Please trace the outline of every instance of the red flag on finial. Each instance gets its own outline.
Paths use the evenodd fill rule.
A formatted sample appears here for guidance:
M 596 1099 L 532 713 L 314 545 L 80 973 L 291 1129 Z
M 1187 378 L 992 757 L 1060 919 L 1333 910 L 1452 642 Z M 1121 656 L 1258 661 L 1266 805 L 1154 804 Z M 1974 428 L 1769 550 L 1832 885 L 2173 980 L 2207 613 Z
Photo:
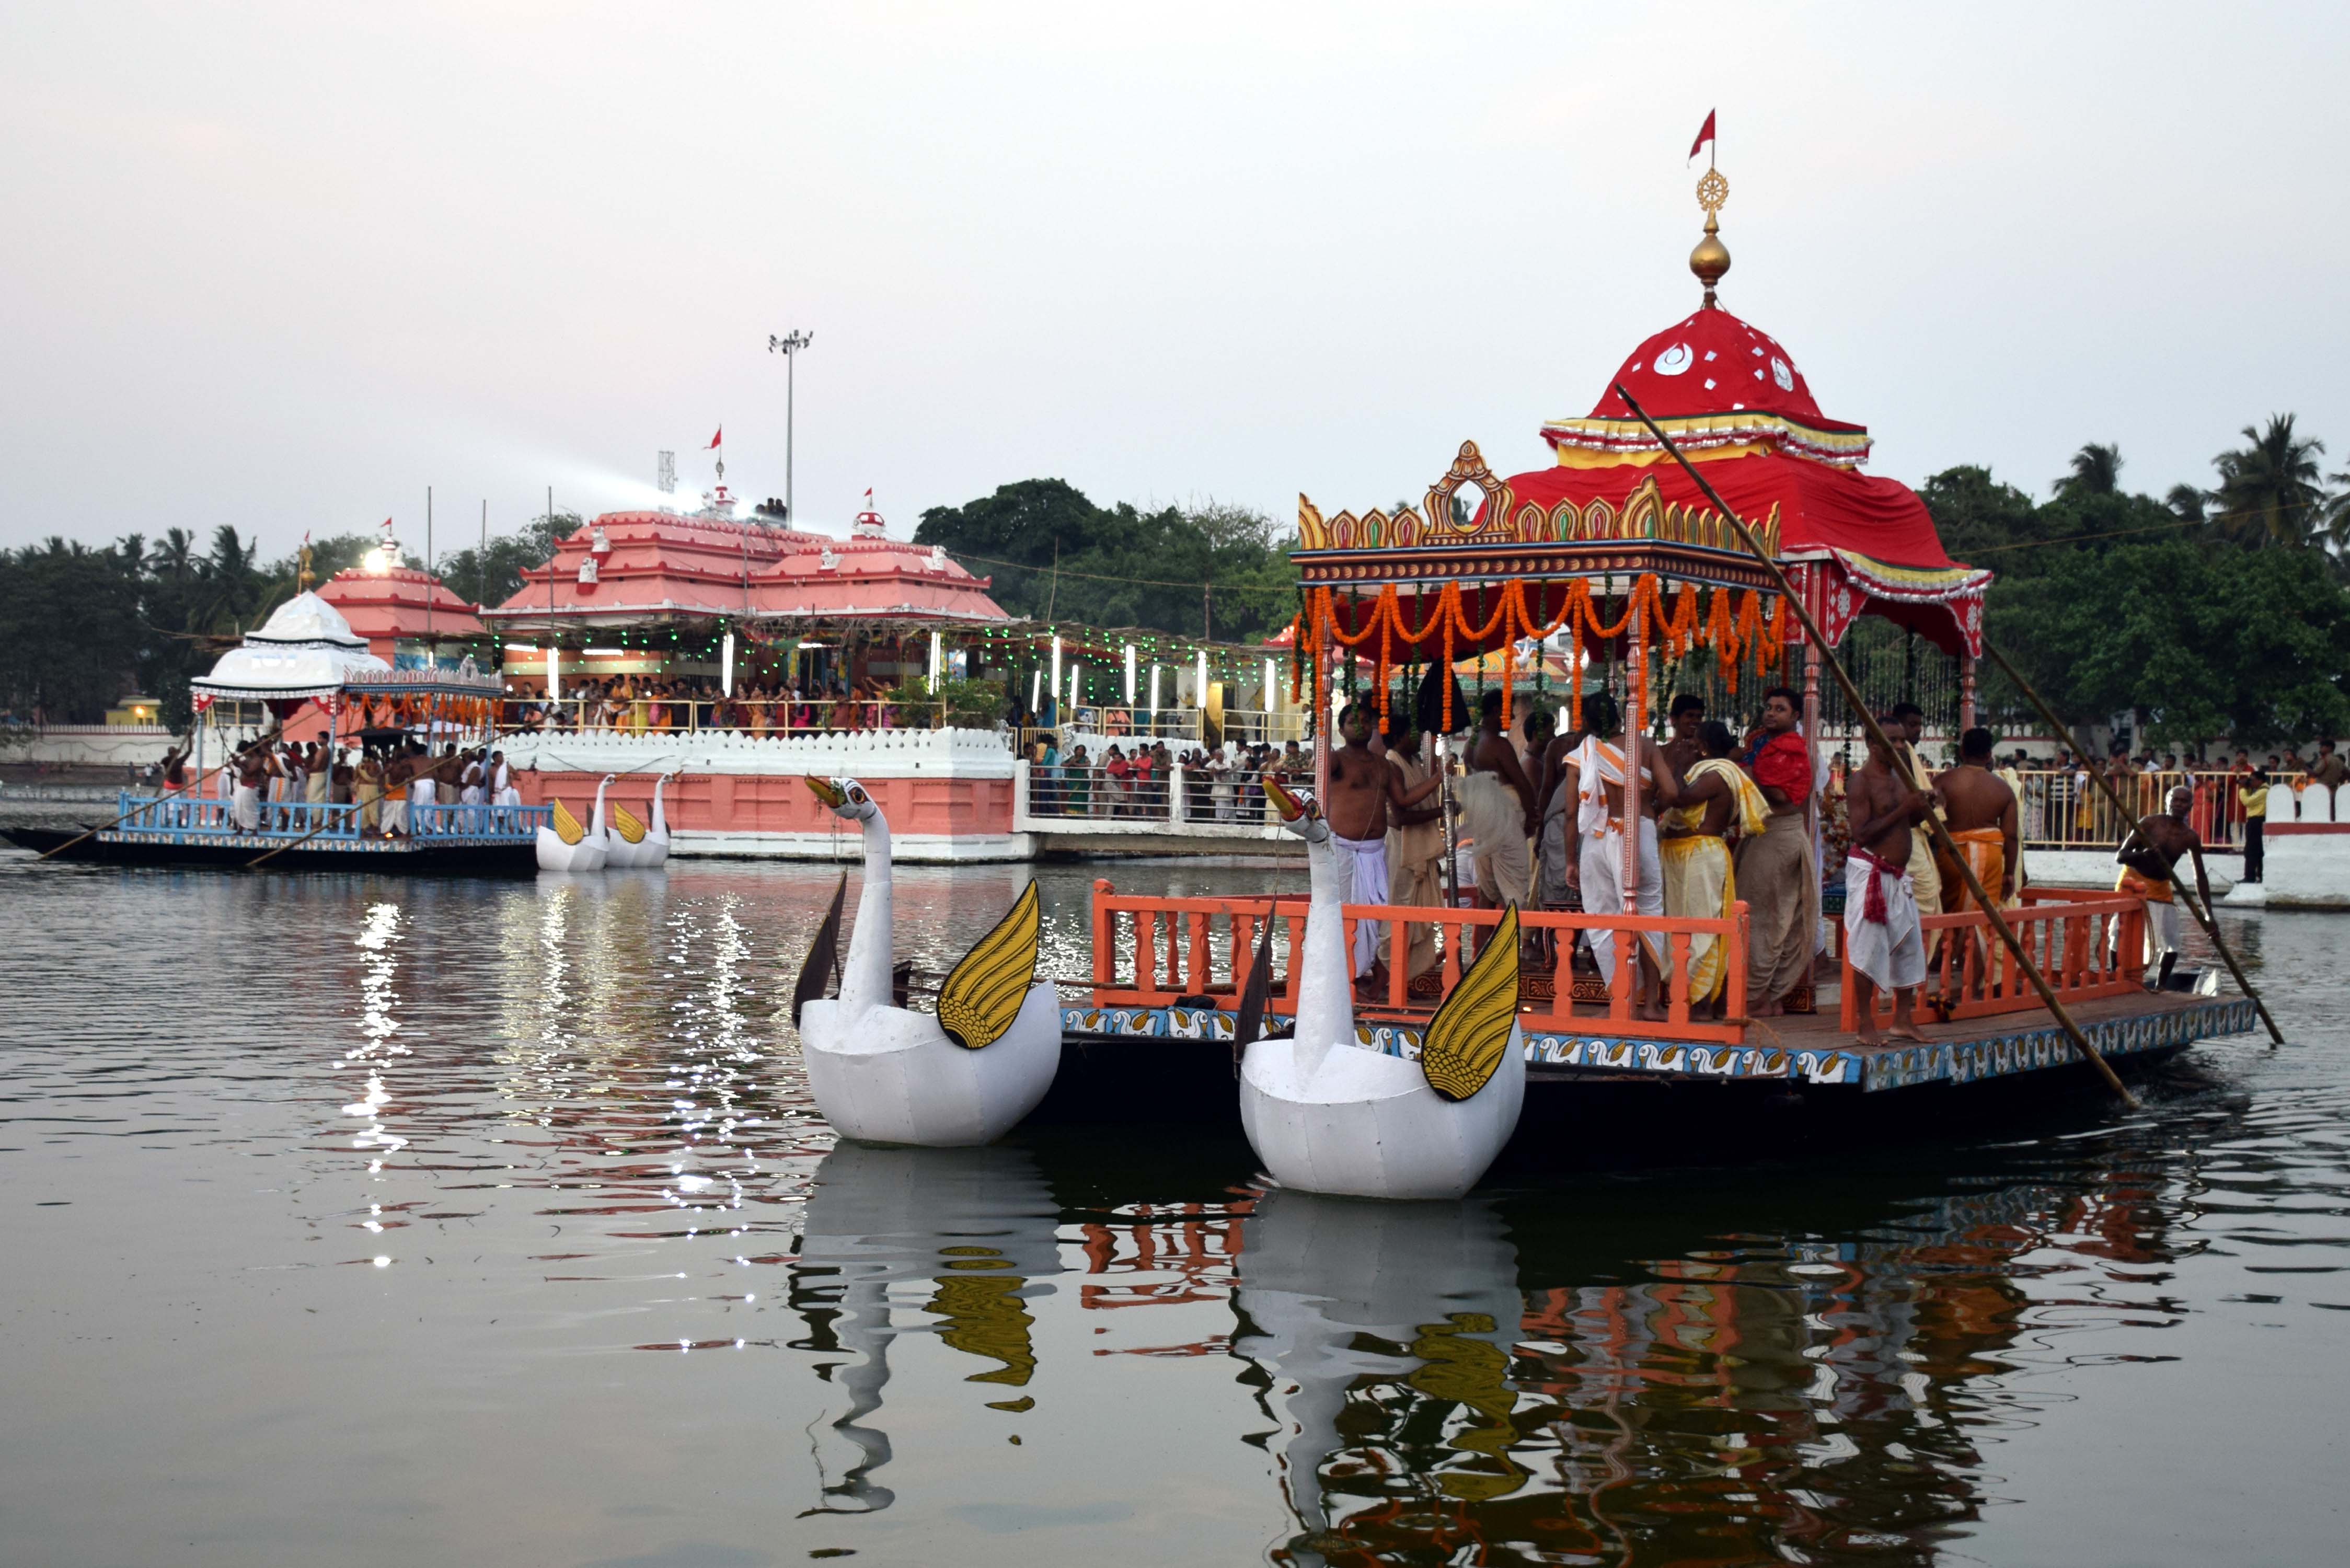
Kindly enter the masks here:
M 1709 144 L 1716 140 L 1716 112 L 1711 109 L 1690 150 L 1688 161 L 1691 161 Z
M 705 450 L 718 449 L 722 445 L 723 440 L 723 424 L 714 434 Z
M 869 511 L 872 505 L 873 491 L 869 486 L 865 493 L 866 508 Z

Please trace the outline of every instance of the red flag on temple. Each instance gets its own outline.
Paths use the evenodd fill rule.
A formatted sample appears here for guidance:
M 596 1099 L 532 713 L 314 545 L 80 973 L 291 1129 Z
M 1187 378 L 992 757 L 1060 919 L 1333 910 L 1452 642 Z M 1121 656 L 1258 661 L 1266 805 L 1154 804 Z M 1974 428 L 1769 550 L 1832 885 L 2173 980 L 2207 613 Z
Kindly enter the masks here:
M 1714 141 L 1716 135 L 1716 111 L 1710 109 L 1689 155 L 1690 161 L 1711 142 Z
M 723 441 L 723 424 L 714 434 L 712 441 L 704 450 L 711 450 L 719 448 Z

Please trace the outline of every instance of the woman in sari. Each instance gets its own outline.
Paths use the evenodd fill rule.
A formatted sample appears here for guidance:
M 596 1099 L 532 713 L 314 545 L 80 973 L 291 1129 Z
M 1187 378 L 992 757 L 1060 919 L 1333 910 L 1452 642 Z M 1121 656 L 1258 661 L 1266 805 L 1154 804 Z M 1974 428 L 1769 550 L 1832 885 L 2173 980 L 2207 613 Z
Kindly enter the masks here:
M 1125 815 L 1125 803 L 1132 773 L 1132 766 L 1119 745 L 1112 743 L 1099 770 L 1099 783 L 1097 798 L 1092 802 L 1092 815 L 1115 818 Z

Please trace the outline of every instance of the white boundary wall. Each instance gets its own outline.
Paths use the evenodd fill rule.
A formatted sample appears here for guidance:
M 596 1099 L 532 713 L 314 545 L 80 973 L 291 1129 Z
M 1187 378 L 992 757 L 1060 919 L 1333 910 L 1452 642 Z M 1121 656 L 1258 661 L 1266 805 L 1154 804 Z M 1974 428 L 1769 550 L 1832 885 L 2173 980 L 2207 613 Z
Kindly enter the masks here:
M 690 777 L 852 777 L 866 782 L 906 779 L 1011 783 L 1016 792 L 1023 772 L 1005 731 L 906 729 L 760 737 L 735 732 L 703 731 L 650 734 L 598 731 L 506 736 L 498 744 L 511 765 L 548 774 L 682 773 Z M 847 829 L 812 834 L 731 826 L 688 826 L 672 813 L 672 856 L 848 860 L 861 854 L 859 835 Z M 893 858 L 909 863 L 965 863 L 1026 860 L 1035 857 L 1035 840 L 1012 821 L 1009 831 L 947 833 L 926 829 L 920 819 L 891 822 Z

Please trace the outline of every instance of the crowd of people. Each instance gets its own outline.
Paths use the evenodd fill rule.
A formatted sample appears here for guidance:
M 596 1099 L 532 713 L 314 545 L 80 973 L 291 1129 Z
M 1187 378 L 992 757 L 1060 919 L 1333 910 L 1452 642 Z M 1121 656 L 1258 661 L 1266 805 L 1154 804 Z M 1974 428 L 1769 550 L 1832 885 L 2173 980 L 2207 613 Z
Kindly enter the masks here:
M 2176 788 L 2187 790 L 2186 815 L 2205 845 L 2242 848 L 2250 879 L 2259 880 L 2267 818 L 2336 820 L 2350 766 L 2329 738 L 2304 757 L 2297 749 L 2267 753 L 2261 761 L 2249 749 L 2220 753 L 2139 751 L 2116 745 L 2102 762 L 2062 751 L 2054 765 L 2036 771 L 2018 752 L 2015 763 L 2022 775 L 2026 834 L 2035 842 L 2108 844 L 2119 841 L 2125 828 L 2097 783 L 2102 776 L 2139 817 L 2160 811 Z
M 891 700 L 878 680 L 852 684 L 843 679 L 802 682 L 753 677 L 729 696 L 716 680 L 705 677 L 620 678 L 572 681 L 557 701 L 507 701 L 503 727 L 509 731 L 662 733 L 704 729 L 732 731 L 760 737 L 794 732 L 837 732 L 929 724 L 929 711 L 915 713 Z
M 1888 741 L 1847 775 L 1803 734 L 1800 694 L 1783 686 L 1765 691 L 1759 721 L 1741 733 L 1708 715 L 1702 698 L 1681 694 L 1669 703 L 1668 740 L 1625 733 L 1619 706 L 1604 692 L 1582 700 L 1583 731 L 1558 733 L 1555 713 L 1536 709 L 1514 734 L 1502 723 L 1500 692 L 1487 693 L 1461 757 L 1456 807 L 1478 905 L 1558 910 L 1622 910 L 1627 772 L 1638 776 L 1637 914 L 1726 919 L 1738 900 L 1748 905 L 1747 1013 L 1764 1018 L 1786 1011 L 1810 985 L 1819 945 L 1822 882 L 1843 886 L 1846 947 L 1855 964 L 1864 1044 L 1879 1039 L 1872 999 L 1879 989 L 1895 998 L 1892 1035 L 1915 1036 L 1914 1002 L 1927 968 L 1920 914 L 1975 908 L 1974 886 L 2004 908 L 2022 899 L 2022 778 L 1996 758 L 1991 731 L 1968 730 L 1955 764 L 1937 771 L 1922 755 L 1923 711 L 1906 702 L 1881 716 Z M 1398 716 L 1383 732 L 1366 704 L 1342 712 L 1325 805 L 1350 876 L 1349 902 L 1441 906 L 1442 823 L 1423 736 Z M 1728 992 L 1723 944 L 1702 932 L 1689 940 L 1687 995 L 1695 1019 L 1719 1014 Z M 1628 955 L 1635 1015 L 1657 1022 L 1667 1017 L 1663 940 L 1643 934 Z M 1395 960 L 1388 934 L 1363 924 L 1351 968 L 1367 999 L 1388 995 Z M 2199 845 L 2188 813 L 2194 792 L 2179 788 L 2147 804 L 2147 833 Z M 1571 971 L 1612 985 L 1619 977 L 1615 932 L 1583 932 Z M 1433 927 L 1407 924 L 1407 976 L 1418 980 L 1439 962 Z M 1928 813 L 1942 818 L 1958 855 L 1938 857 L 1920 824 Z M 2158 954 L 2177 948 L 2157 912 L 2148 924 Z M 1958 971 L 1979 984 L 1984 961 L 1979 941 Z M 1528 936 L 1531 958 L 1554 959 L 1547 932 Z M 2167 893 L 2141 885 L 2150 910 Z
M 1288 782 L 1309 777 L 1313 766 L 1294 740 L 1278 748 L 1267 743 L 1224 742 L 1210 746 L 1143 740 L 1126 742 L 1097 739 L 1098 755 L 1084 742 L 1073 741 L 1064 753 L 1057 733 L 1045 731 L 1030 740 L 1031 813 L 1042 816 L 1174 821 L 1175 778 L 1181 778 L 1182 821 L 1199 823 L 1274 819 L 1260 784 L 1267 776 Z
M 436 752 L 416 739 L 353 747 L 330 747 L 324 740 L 299 743 L 266 735 L 237 752 L 216 772 L 214 787 L 227 825 L 240 831 L 309 831 L 321 826 L 322 815 L 315 807 L 351 806 L 356 830 L 362 836 L 393 837 L 431 831 L 438 821 L 430 813 L 445 806 L 518 807 L 523 801 L 503 752 L 485 745 L 465 748 L 447 742 Z M 168 809 L 173 796 L 191 797 L 201 782 L 188 776 L 189 753 L 174 747 L 161 766 L 160 787 Z

